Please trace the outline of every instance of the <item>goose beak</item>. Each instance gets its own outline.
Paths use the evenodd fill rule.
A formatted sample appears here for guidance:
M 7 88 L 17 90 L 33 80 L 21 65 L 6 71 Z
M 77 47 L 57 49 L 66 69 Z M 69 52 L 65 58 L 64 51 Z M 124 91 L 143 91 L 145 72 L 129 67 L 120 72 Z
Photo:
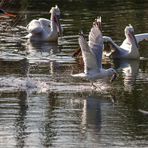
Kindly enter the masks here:
M 117 78 L 118 74 L 116 73 L 117 72 L 113 73 L 112 78 L 111 76 L 110 82 L 112 82 Z

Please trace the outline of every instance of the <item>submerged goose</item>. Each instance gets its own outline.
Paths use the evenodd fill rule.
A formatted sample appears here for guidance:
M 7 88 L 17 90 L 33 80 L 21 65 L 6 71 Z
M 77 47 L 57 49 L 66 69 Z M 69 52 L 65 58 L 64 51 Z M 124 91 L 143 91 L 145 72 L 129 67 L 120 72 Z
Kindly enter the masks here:
M 50 20 L 49 19 L 41 18 L 32 20 L 27 26 L 27 30 L 29 34 L 25 37 L 28 38 L 32 41 L 44 41 L 57 42 L 58 38 L 58 36 L 62 34 L 62 31 L 59 19 L 60 15 L 60 10 L 57 5 L 54 7 L 52 7 L 50 11 L 51 15 Z
M 130 26 L 126 26 L 124 32 L 125 30 L 125 36 L 126 38 L 121 45 L 122 46 L 118 46 L 110 37 L 106 36 L 103 37 L 105 43 L 106 41 L 110 46 L 113 51 L 112 51 L 108 54 L 105 55 L 108 56 L 112 58 L 116 58 L 133 59 L 138 59 L 140 56 L 139 52 L 139 48 L 138 44 L 139 42 L 144 40 L 148 40 L 148 33 L 146 33 L 134 35 L 134 27 L 133 29 L 132 25 L 128 25 Z
M 94 22 L 94 23 L 89 34 L 89 39 L 88 44 L 84 37 L 82 33 L 79 36 L 79 44 L 81 49 L 83 61 L 84 63 L 84 71 L 83 73 L 75 74 L 71 75 L 74 77 L 78 77 L 87 79 L 91 81 L 93 87 L 93 81 L 94 81 L 98 79 L 102 79 L 106 77 L 112 77 L 114 80 L 116 76 L 116 72 L 113 68 L 105 69 L 102 68 L 102 60 L 103 44 L 103 40 L 101 30 L 101 17 Z

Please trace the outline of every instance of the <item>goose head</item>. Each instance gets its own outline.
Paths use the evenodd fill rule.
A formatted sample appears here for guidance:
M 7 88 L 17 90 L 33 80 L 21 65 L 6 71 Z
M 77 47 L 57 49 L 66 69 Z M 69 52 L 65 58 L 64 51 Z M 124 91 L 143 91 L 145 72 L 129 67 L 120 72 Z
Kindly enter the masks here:
M 102 24 L 101 19 L 101 15 L 99 18 L 98 16 L 96 20 L 95 18 L 95 23 L 97 24 L 99 29 L 100 29 L 101 32 L 102 30 L 102 26 L 101 22 Z
M 125 35 L 128 40 L 129 44 L 134 45 L 138 48 L 138 44 L 134 34 L 134 29 L 132 25 L 130 23 L 127 27 L 126 25 L 124 32 L 125 30 Z
M 49 12 L 51 15 L 54 22 L 56 23 L 58 31 L 60 35 L 62 34 L 62 30 L 61 26 L 60 21 L 59 22 L 61 12 L 60 11 L 59 7 L 56 5 L 54 8 L 53 6 Z

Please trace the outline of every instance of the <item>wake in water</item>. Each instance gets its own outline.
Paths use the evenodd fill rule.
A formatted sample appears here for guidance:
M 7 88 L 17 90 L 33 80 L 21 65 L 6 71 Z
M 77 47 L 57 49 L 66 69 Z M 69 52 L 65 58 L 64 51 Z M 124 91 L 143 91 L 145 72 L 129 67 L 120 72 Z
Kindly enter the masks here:
M 13 90 L 30 90 L 35 91 L 40 93 L 41 92 L 46 92 L 48 89 L 48 85 L 46 83 L 39 80 L 34 80 L 30 78 L 26 77 L 28 78 L 18 77 L 20 78 L 12 77 L 1 77 L 0 80 L 1 84 L 0 82 L 0 91 L 8 90 L 12 91 L 11 90 L 15 91 Z
M 50 79 L 48 83 L 46 80 L 46 82 L 38 78 L 34 78 L 34 79 L 29 77 L 23 78 L 25 77 L 21 77 L 15 78 L 17 77 L 8 76 L 10 77 L 1 77 L 0 80 L 0 91 L 16 91 L 20 90 L 33 91 L 39 93 L 44 93 L 49 91 L 60 92 L 77 92 L 92 91 L 96 91 L 102 93 L 106 93 L 111 87 L 109 84 L 101 82 L 97 82 L 95 85 L 98 87 L 94 90 L 93 90 L 90 83 L 89 82 L 81 83 L 73 83 L 59 82 L 55 82 L 51 80 Z

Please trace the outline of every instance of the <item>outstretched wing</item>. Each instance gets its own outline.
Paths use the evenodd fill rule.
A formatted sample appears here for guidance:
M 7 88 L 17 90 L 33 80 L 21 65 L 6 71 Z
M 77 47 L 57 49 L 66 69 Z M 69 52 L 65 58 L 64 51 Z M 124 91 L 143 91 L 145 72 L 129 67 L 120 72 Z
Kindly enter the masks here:
M 103 47 L 104 43 L 103 45 L 103 40 L 101 30 L 101 18 L 99 18 L 99 20 L 98 18 L 91 29 L 90 33 L 89 34 L 89 41 L 88 43 L 90 50 L 93 54 L 94 55 L 97 62 L 97 65 L 98 69 L 102 68 L 102 57 Z
M 142 42 L 140 41 L 147 40 L 148 42 L 148 33 L 145 33 L 141 34 L 136 34 L 135 37 L 137 41 L 137 43 Z
M 84 63 L 84 73 L 87 73 L 92 70 L 100 70 L 98 68 L 97 61 L 95 56 L 90 50 L 86 40 L 85 39 L 82 33 L 81 35 L 80 33 L 79 37 L 78 41 L 79 39 L 79 44 L 82 52 L 82 56 Z

